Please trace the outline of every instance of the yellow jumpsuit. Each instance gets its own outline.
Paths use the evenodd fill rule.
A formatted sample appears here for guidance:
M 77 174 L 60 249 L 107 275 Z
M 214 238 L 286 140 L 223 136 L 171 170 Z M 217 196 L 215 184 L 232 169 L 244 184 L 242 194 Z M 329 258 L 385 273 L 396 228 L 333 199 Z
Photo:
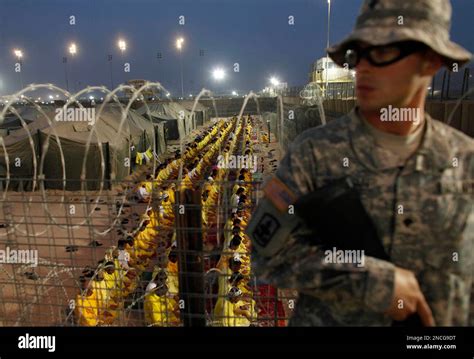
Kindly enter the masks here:
M 251 324 L 249 320 L 244 316 L 235 314 L 234 309 L 239 308 L 244 306 L 248 306 L 248 304 L 241 300 L 235 303 L 233 303 L 226 299 L 223 306 L 224 310 L 223 326 L 230 327 L 247 327 Z
M 89 296 L 82 297 L 81 294 L 77 294 L 75 305 L 75 313 L 78 320 L 78 324 L 81 326 L 97 326 L 99 323 L 99 316 L 97 299 L 94 290 L 93 293 Z
M 150 325 L 161 326 L 176 325 L 179 323 L 179 319 L 173 311 L 177 308 L 177 304 L 175 300 L 171 298 L 167 298 L 166 296 L 161 297 L 152 292 L 147 294 L 146 294 L 144 303 L 145 317 L 146 322 Z

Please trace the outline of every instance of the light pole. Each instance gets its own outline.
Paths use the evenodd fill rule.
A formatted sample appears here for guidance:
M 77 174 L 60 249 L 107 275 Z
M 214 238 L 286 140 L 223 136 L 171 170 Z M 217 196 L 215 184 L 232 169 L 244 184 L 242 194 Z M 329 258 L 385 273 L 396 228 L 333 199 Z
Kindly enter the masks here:
M 63 62 L 65 66 L 65 72 L 66 88 L 69 93 L 68 73 L 67 68 L 67 56 L 64 56 L 63 58 Z
M 328 12 L 327 31 L 327 48 L 329 48 L 330 38 L 330 20 L 331 4 L 331 0 L 328 0 Z M 327 51 L 326 60 L 325 70 L 326 74 L 326 82 L 325 87 L 326 99 L 328 95 L 328 84 L 329 56 L 328 52 Z
M 158 68 L 157 75 L 157 79 L 161 80 L 160 76 L 161 68 L 160 63 L 163 56 L 161 52 L 157 52 L 157 58 Z M 161 92 L 161 90 L 157 90 L 160 92 Z
M 124 52 L 125 52 L 127 48 L 127 44 L 125 40 L 121 39 L 119 39 L 117 44 L 119 49 L 121 52 L 122 60 L 124 57 Z
M 202 81 L 202 85 L 200 86 L 198 86 L 197 91 L 199 92 L 202 87 L 205 87 L 205 84 L 208 79 L 206 75 L 205 76 L 204 65 L 204 61 L 205 51 L 204 49 L 200 49 L 199 51 L 200 63 L 200 71 L 201 75 L 202 76 L 198 77 L 198 81 Z
M 176 47 L 179 53 L 180 63 L 181 84 L 181 90 L 182 96 L 181 96 L 184 100 L 184 86 L 183 71 L 182 52 L 183 45 L 184 41 L 184 38 L 181 37 L 176 40 Z
M 19 73 L 20 85 L 20 89 L 23 89 L 22 73 L 23 67 L 22 59 L 23 57 L 23 52 L 19 49 L 15 49 L 14 51 L 14 55 L 15 55 L 20 65 Z
M 114 88 L 113 77 L 113 69 L 112 62 L 113 58 L 112 54 L 109 54 L 107 57 L 107 59 L 109 63 L 110 76 L 111 86 L 111 90 L 115 89 Z

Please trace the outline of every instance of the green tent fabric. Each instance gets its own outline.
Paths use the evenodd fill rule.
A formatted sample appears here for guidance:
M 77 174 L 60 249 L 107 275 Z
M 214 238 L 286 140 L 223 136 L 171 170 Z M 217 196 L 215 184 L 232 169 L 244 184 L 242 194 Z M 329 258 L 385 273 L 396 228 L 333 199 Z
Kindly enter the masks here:
M 46 109 L 46 115 L 53 123 L 53 127 L 49 125 L 48 121 L 45 115 L 29 116 L 35 118 L 28 126 L 32 135 L 33 149 L 25 129 L 13 131 L 3 138 L 6 146 L 10 161 L 10 177 L 16 179 L 10 183 L 14 189 L 31 189 L 34 170 L 33 158 L 37 158 L 39 172 L 40 159 L 46 143 L 48 143 L 42 174 L 44 175 L 46 188 L 63 189 L 63 167 L 61 159 L 61 148 L 64 158 L 65 170 L 67 182 L 66 190 L 76 190 L 81 189 L 81 176 L 83 161 L 89 136 L 91 136 L 92 126 L 86 122 L 59 122 L 54 120 L 55 113 L 53 109 Z M 90 190 L 99 188 L 102 178 L 108 179 L 113 176 L 118 181 L 129 175 L 131 166 L 130 150 L 133 145 L 137 151 L 143 152 L 150 147 L 159 154 L 165 151 L 164 130 L 156 127 L 153 123 L 137 113 L 133 109 L 129 111 L 119 134 L 119 127 L 122 113 L 119 105 L 109 104 L 105 106 L 99 116 L 99 105 L 95 106 L 96 116 L 96 126 L 91 138 L 86 164 L 86 188 Z M 0 157 L 0 177 L 6 178 L 6 159 L 4 155 Z M 17 167 L 12 160 L 20 158 L 21 166 Z M 26 178 L 21 185 L 17 179 Z
M 147 117 L 148 116 L 159 122 L 164 122 L 166 136 L 166 140 L 179 140 L 180 134 L 187 135 L 192 129 L 192 121 L 190 112 L 176 102 L 153 102 L 140 107 L 137 111 L 140 115 Z
M 210 120 L 209 109 L 205 106 L 198 102 L 199 103 L 194 104 L 194 101 L 190 101 L 189 100 L 185 101 L 181 101 L 180 104 L 182 106 L 187 110 L 191 112 L 194 106 L 194 116 L 195 126 L 201 126 L 208 122 Z
M 142 115 L 142 116 L 151 120 L 156 124 L 162 124 L 163 127 L 164 137 L 166 141 L 179 139 L 179 131 L 178 118 L 165 113 L 165 109 L 163 104 L 159 103 L 150 103 L 152 104 L 144 105 L 136 110 L 138 114 Z M 171 113 L 171 110 L 166 112 Z M 182 127 L 183 132 L 185 127 Z
M 165 129 L 165 123 L 161 122 L 157 122 L 159 123 L 154 123 L 155 133 L 155 142 L 157 146 L 156 147 L 155 151 L 158 155 L 163 154 L 166 152 L 166 148 Z

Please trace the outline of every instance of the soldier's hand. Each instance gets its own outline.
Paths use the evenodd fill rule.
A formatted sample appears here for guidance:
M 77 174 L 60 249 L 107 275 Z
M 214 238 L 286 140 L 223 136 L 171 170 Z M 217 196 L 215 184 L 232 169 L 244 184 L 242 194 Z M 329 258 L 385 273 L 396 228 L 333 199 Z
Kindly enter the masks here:
M 417 280 L 413 272 L 402 268 L 396 267 L 395 272 L 394 296 L 393 301 L 390 307 L 386 312 L 391 318 L 398 321 L 402 321 L 411 315 L 417 312 L 424 326 L 434 326 L 435 323 L 432 312 L 420 288 Z

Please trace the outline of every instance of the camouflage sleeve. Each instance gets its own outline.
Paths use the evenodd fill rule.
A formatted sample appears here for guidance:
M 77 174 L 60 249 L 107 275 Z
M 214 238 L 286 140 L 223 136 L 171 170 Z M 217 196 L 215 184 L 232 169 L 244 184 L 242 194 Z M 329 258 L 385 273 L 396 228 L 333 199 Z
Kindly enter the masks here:
M 278 287 L 295 289 L 302 293 L 330 300 L 337 298 L 348 298 L 365 309 L 380 313 L 389 307 L 393 298 L 394 276 L 394 265 L 389 262 L 366 256 L 365 263 L 361 266 L 356 263 L 335 263 L 328 261 L 324 250 L 311 242 L 311 233 L 307 233 L 297 216 L 282 205 L 292 196 L 284 191 L 291 191 L 296 198 L 313 190 L 310 173 L 315 167 L 314 159 L 309 159 L 307 155 L 290 150 L 282 161 L 277 172 L 277 177 L 285 186 L 273 188 L 273 193 L 265 191 L 265 195 L 254 212 L 247 228 L 247 233 L 252 241 L 252 268 L 259 279 Z
M 474 327 L 474 251 L 471 249 L 474 248 L 474 204 L 472 204 L 471 214 L 470 214 L 466 231 L 470 237 L 470 246 L 472 255 L 470 260 L 471 270 L 471 280 L 470 301 L 470 305 L 469 314 L 468 325 Z M 470 182 L 471 190 L 474 183 Z
M 469 326 L 474 327 L 474 283 L 471 283 L 471 289 L 470 308 L 469 320 L 468 324 Z
M 468 323 L 468 325 L 474 327 L 474 204 L 471 200 L 470 214 L 468 218 L 467 223 L 465 230 L 465 234 L 467 234 L 467 239 L 469 242 L 471 256 L 468 264 L 471 268 L 471 276 L 470 305 Z M 467 178 L 465 186 L 469 189 L 467 191 L 471 196 L 472 200 L 472 193 L 474 193 L 474 154 L 472 151 L 468 160 Z

